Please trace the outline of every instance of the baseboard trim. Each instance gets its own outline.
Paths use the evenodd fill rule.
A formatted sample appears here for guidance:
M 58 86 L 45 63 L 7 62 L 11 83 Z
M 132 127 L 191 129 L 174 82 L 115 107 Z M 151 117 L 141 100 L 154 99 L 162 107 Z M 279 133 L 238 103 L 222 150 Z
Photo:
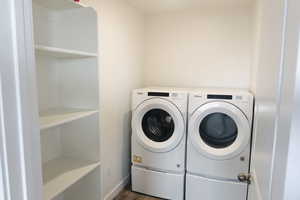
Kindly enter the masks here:
M 127 176 L 116 185 L 106 196 L 105 194 L 104 200 L 113 200 L 113 198 L 115 198 L 122 190 L 129 182 L 130 178 L 130 175 Z

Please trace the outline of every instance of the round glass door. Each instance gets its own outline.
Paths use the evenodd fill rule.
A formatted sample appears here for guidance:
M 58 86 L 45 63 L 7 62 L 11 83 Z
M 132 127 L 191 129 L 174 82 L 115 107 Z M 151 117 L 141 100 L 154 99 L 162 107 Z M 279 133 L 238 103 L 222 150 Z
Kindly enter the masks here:
M 141 145 L 146 149 L 155 152 L 167 152 L 171 150 L 177 146 L 181 142 L 184 137 L 185 133 L 185 121 L 182 114 L 178 108 L 171 102 L 167 100 L 158 98 L 152 98 L 141 103 L 137 108 L 133 110 L 132 123 L 132 128 L 133 138 Z
M 173 135 L 174 129 L 174 122 L 172 116 L 167 112 L 161 109 L 152 109 L 145 114 L 142 120 L 142 127 L 143 131 L 148 138 L 153 141 L 158 142 L 164 142 L 168 140 Z
M 238 129 L 236 124 L 234 120 L 229 116 L 223 113 L 213 113 L 208 115 L 204 118 L 200 124 L 199 129 L 199 133 L 203 141 L 208 145 L 214 148 L 225 148 L 233 144 L 236 139 L 238 135 Z
M 230 103 L 222 102 L 210 102 L 199 107 L 192 115 L 189 121 L 189 133 L 188 135 L 193 146 L 203 155 L 212 159 L 221 160 L 229 159 L 239 154 L 249 145 L 250 141 L 251 132 L 251 128 L 248 120 L 244 113 L 238 108 Z

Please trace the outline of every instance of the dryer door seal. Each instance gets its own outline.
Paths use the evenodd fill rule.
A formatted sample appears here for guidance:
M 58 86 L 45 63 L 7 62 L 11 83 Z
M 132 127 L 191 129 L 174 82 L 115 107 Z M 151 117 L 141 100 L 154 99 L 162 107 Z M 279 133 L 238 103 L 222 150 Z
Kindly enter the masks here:
M 180 142 L 185 134 L 185 123 L 182 114 L 179 110 L 174 104 L 167 100 L 160 98 L 152 98 L 141 103 L 133 113 L 132 125 L 133 133 L 137 141 L 145 148 L 151 151 L 156 152 L 167 152 L 171 150 L 177 146 Z
M 211 102 L 201 106 L 194 112 L 190 118 L 189 123 L 189 138 L 196 149 L 202 154 L 207 157 L 211 159 L 222 160 L 229 159 L 238 155 L 243 151 L 250 142 L 251 134 L 251 127 L 248 120 L 244 114 L 240 109 L 233 105 L 229 103 L 223 102 Z

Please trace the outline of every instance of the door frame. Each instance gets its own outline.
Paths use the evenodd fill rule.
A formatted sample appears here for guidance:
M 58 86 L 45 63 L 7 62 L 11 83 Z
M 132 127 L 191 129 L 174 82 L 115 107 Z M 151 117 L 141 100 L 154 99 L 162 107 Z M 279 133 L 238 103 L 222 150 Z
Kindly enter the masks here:
M 299 124 L 300 118 L 300 41 L 300 12 L 299 14 L 300 4 L 299 0 L 286 0 L 286 5 L 287 13 L 286 17 L 284 45 L 282 72 L 281 88 L 277 127 L 277 137 L 275 142 L 272 177 L 271 190 L 271 200 L 298 200 L 300 197 L 300 192 L 296 184 L 298 185 L 300 174 L 299 170 L 300 164 L 298 157 L 300 150 L 300 141 L 299 132 L 300 128 Z
M 282 20 L 281 30 L 280 53 L 280 61 L 277 62 L 279 70 L 278 69 L 277 91 L 274 111 L 275 115 L 274 132 L 275 137 L 272 141 L 273 146 L 272 151 L 272 155 L 266 155 L 271 157 L 271 161 L 270 178 L 266 182 L 264 186 L 257 182 L 257 176 L 253 167 L 253 157 L 257 156 L 254 152 L 252 156 L 251 169 L 253 183 L 250 185 L 251 189 L 251 193 L 248 194 L 248 200 L 298 200 L 300 197 L 300 193 L 299 188 L 294 186 L 300 181 L 296 179 L 300 176 L 299 167 L 300 169 L 300 162 L 298 158 L 300 150 L 299 122 L 300 118 L 300 37 L 300 12 L 299 14 L 300 2 L 297 0 L 280 0 L 273 2 L 269 0 L 268 3 L 280 4 L 280 17 Z M 267 193 L 267 198 L 262 197 L 262 192 Z M 266 12 L 262 8 L 261 12 Z M 255 127 L 256 122 L 254 122 L 254 131 Z M 255 151 L 255 142 L 254 144 L 254 149 Z M 275 24 L 277 22 L 273 20 Z
M 1 62 L 0 75 L 0 168 L 2 176 L 1 178 L 3 193 L 5 200 L 38 200 L 42 199 L 42 183 L 40 139 L 38 116 L 35 63 L 33 41 L 32 0 L 2 0 L 0 10 L 0 25 L 1 27 L 0 40 L 1 45 L 0 50 L 0 60 Z

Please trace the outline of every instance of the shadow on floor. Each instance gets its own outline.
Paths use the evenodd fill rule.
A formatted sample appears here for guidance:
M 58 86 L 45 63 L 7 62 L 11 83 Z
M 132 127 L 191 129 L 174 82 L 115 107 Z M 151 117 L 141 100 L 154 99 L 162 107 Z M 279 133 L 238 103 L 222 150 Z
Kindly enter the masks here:
M 131 186 L 129 185 L 121 191 L 116 198 L 113 199 L 116 200 L 162 200 L 162 199 L 149 196 L 147 196 L 142 194 L 136 193 L 131 191 Z

